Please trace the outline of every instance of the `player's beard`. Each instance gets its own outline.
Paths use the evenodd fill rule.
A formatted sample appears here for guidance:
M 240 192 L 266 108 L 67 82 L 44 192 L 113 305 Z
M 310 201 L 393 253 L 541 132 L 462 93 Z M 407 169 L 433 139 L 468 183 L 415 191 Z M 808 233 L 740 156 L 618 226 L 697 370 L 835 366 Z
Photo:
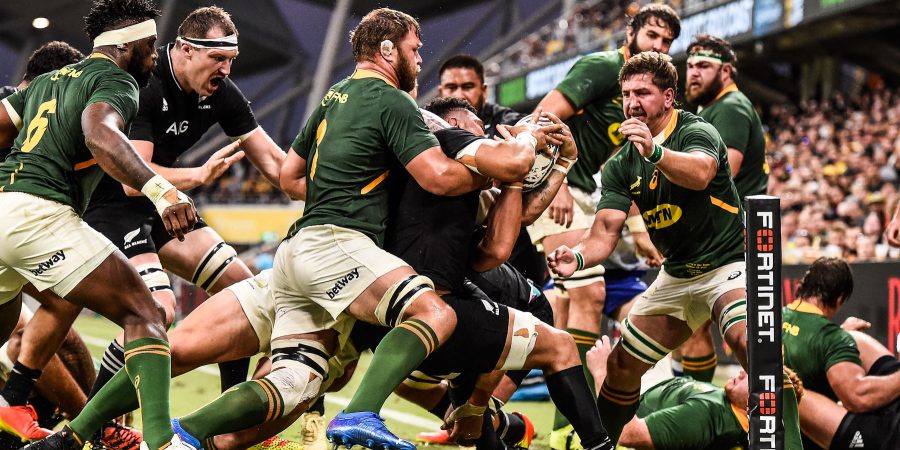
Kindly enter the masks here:
M 400 90 L 407 92 L 411 91 L 416 86 L 417 70 L 415 63 L 406 58 L 402 52 L 398 52 L 398 65 L 397 72 L 399 87 Z
M 637 33 L 635 31 L 634 37 L 628 45 L 628 49 L 630 56 L 634 56 L 642 52 L 642 50 L 638 47 L 637 43 L 638 37 L 637 38 Z
M 699 92 L 692 95 L 690 90 L 686 88 L 686 98 L 692 105 L 699 106 L 705 106 L 712 102 L 722 89 L 723 85 L 721 78 L 719 76 L 720 72 L 717 72 L 706 89 L 703 89 Z
M 144 64 L 145 55 L 132 54 L 132 57 L 129 62 L 127 70 L 135 79 L 139 87 L 142 88 L 148 84 L 152 73 L 153 66 L 147 68 Z

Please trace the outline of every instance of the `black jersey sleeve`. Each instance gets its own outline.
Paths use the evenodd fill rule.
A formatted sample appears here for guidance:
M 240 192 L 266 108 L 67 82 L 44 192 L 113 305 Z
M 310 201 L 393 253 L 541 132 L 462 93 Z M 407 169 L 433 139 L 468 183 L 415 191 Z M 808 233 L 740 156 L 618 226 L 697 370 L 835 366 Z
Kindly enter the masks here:
M 227 78 L 223 81 L 226 95 L 223 99 L 223 107 L 219 110 L 223 113 L 219 121 L 224 132 L 230 137 L 240 137 L 245 135 L 256 129 L 258 125 L 253 112 L 250 106 L 250 103 L 240 90 L 230 79 Z
M 144 141 L 155 142 L 155 136 L 153 126 L 154 123 L 159 123 L 155 116 L 161 112 L 163 98 L 162 89 L 157 80 L 151 79 L 150 83 L 140 90 L 139 97 L 137 114 L 133 121 L 128 135 L 130 140 L 140 140 Z
M 463 129 L 455 127 L 439 130 L 434 133 L 438 140 L 445 154 L 451 158 L 455 158 L 458 153 L 471 143 L 485 138 L 476 135 Z

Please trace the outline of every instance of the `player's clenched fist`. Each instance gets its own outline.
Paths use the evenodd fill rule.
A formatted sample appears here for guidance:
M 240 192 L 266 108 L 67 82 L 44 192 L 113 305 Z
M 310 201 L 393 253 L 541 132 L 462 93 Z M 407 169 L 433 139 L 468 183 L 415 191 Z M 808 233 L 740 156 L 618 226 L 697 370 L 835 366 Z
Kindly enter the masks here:
M 564 245 L 558 248 L 547 256 L 548 265 L 551 270 L 558 275 L 564 277 L 570 276 L 577 270 L 577 261 L 575 253 L 572 249 Z

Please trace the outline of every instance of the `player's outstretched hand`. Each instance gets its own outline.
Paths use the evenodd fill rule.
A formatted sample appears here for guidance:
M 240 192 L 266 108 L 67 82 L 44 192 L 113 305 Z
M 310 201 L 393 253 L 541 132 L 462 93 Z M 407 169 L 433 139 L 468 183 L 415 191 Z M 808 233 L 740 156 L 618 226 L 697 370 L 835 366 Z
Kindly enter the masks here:
M 233 164 L 242 159 L 245 155 L 245 151 L 236 151 L 241 144 L 241 140 L 237 140 L 215 152 L 204 165 L 200 167 L 200 182 L 204 185 L 208 184 L 215 180 L 225 173 Z
M 646 258 L 646 264 L 651 267 L 660 267 L 664 261 L 664 257 L 655 246 L 652 242 L 647 232 L 633 232 L 632 235 L 636 249 L 637 254 Z
M 166 199 L 172 204 L 163 210 L 160 215 L 168 233 L 180 241 L 184 241 L 185 235 L 193 229 L 197 221 L 198 215 L 197 211 L 192 200 L 183 193 L 174 188 L 165 194 Z
M 598 339 L 593 347 L 587 352 L 585 361 L 587 366 L 595 381 L 598 391 L 606 376 L 607 372 L 607 364 L 608 358 L 612 351 L 610 339 L 607 335 L 603 335 Z
M 550 218 L 559 225 L 569 228 L 572 224 L 574 217 L 574 200 L 566 184 L 562 184 L 553 200 L 548 208 Z
M 573 250 L 564 245 L 559 247 L 547 256 L 548 266 L 552 271 L 558 275 L 565 277 L 571 276 L 576 271 L 577 263 Z

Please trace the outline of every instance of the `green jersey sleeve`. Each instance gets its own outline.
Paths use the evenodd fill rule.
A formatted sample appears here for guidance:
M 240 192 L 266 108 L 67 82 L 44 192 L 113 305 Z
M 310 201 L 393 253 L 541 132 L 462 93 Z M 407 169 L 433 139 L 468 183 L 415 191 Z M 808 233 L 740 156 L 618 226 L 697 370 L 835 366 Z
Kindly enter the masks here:
M 17 129 L 21 130 L 23 124 L 22 115 L 24 113 L 25 105 L 25 89 L 22 89 L 3 99 L 2 102 L 3 106 L 6 110 L 11 120 Z
M 438 140 L 428 129 L 416 104 L 408 94 L 398 90 L 392 90 L 384 100 L 385 107 L 381 120 L 387 145 L 404 166 L 421 153 L 430 148 L 439 146 Z
M 581 109 L 596 99 L 614 97 L 616 95 L 610 95 L 611 90 L 618 90 L 618 82 L 619 66 L 615 60 L 602 53 L 595 53 L 584 57 L 577 61 L 564 78 L 556 87 L 572 104 L 576 111 Z
M 706 122 L 699 122 L 691 125 L 680 139 L 679 146 L 686 153 L 701 151 L 715 158 L 718 164 L 721 164 L 726 156 L 719 151 L 720 147 L 721 138 L 716 128 Z
M 862 364 L 856 342 L 850 334 L 834 323 L 822 330 L 822 336 L 817 341 L 822 347 L 824 366 L 826 372 L 833 366 L 841 362 L 850 362 L 861 366 Z
M 139 91 L 136 81 L 129 75 L 123 71 L 111 72 L 107 75 L 99 78 L 98 83 L 85 105 L 85 107 L 94 103 L 102 102 L 112 106 L 122 117 L 127 127 L 137 114 L 138 106 Z
M 727 148 L 734 148 L 742 153 L 746 153 L 750 138 L 750 134 L 754 125 L 750 117 L 742 110 L 735 107 L 725 107 L 721 108 L 717 108 L 709 118 L 709 122 L 716 128 L 723 140 Z
M 631 206 L 632 202 L 629 192 L 629 183 L 626 178 L 627 174 L 625 152 L 635 152 L 630 144 L 622 148 L 618 154 L 609 161 L 602 172 L 601 189 L 601 197 L 596 210 L 607 209 L 614 209 L 623 211 L 627 214 Z
M 320 125 L 322 113 L 321 108 L 318 106 L 296 137 L 290 147 L 304 160 L 308 160 L 312 149 L 312 142 L 311 140 L 316 130 Z M 314 120 L 314 118 L 318 118 L 318 120 Z

